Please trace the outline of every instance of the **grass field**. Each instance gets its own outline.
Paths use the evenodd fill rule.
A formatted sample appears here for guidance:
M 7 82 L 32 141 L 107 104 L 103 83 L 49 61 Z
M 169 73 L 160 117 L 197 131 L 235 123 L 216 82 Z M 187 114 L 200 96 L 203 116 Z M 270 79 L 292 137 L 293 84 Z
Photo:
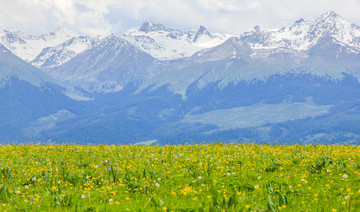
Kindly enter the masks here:
M 333 145 L 289 145 L 291 146 L 244 144 L 237 145 L 212 144 L 208 145 L 152 146 L 109 146 L 105 145 L 91 146 L 63 145 L 0 145 L 0 211 L 160 211 L 360 211 L 360 146 L 350 145 L 345 146 Z

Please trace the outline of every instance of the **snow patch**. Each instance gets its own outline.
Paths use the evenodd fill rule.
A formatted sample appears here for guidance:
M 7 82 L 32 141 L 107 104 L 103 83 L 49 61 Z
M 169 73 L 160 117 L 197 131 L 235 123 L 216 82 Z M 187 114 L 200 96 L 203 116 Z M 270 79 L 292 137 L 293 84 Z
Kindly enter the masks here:
M 229 38 L 234 36 L 230 35 L 212 34 L 207 31 L 205 27 L 201 26 L 197 29 L 194 29 L 188 32 L 182 32 L 178 30 L 165 28 L 163 25 L 154 25 L 153 23 L 147 24 L 147 28 L 142 25 L 139 30 L 131 30 L 127 32 L 124 36 L 127 40 L 137 46 L 142 50 L 148 53 L 157 59 L 162 60 L 168 60 L 181 58 L 185 57 L 189 57 L 201 50 L 206 48 L 210 48 L 219 45 L 227 40 Z
M 0 30 L 0 39 L 2 44 L 16 55 L 24 60 L 29 61 L 33 60 L 44 48 L 52 46 L 56 46 L 74 37 L 79 35 L 65 27 L 61 27 L 52 32 L 48 34 L 37 36 L 28 35 L 24 33 L 20 32 L 12 32 L 5 30 Z

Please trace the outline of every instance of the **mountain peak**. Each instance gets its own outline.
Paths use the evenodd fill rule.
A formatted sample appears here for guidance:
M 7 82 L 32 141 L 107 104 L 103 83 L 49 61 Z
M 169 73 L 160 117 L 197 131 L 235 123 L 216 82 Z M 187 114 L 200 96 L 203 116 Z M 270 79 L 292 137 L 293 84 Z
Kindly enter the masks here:
M 259 32 L 261 28 L 259 28 L 261 27 L 257 25 L 253 27 L 253 29 L 255 32 Z
M 141 31 L 147 33 L 153 31 L 165 30 L 165 27 L 161 24 L 155 24 L 149 21 L 147 21 L 143 23 L 139 29 L 139 31 Z
M 203 32 L 207 31 L 206 27 L 205 27 L 202 25 L 200 25 L 198 31 L 199 32 Z
M 321 34 L 322 35 L 341 35 L 343 38 L 339 40 L 345 39 L 345 34 L 352 34 L 348 31 L 353 29 L 351 29 L 351 27 L 352 23 L 346 20 L 339 15 L 332 11 L 325 13 L 315 20 L 314 24 L 313 24 L 312 28 L 317 35 Z
M 199 40 L 202 35 L 205 35 L 211 38 L 213 38 L 213 37 L 209 31 L 202 25 L 201 24 L 197 30 L 196 29 L 196 34 L 193 40 L 193 42 L 195 42 Z
M 342 17 L 333 11 L 329 11 L 321 15 L 322 20 L 323 19 L 330 18 L 335 18 Z
M 295 24 L 298 24 L 304 22 L 304 20 L 305 19 L 301 18 L 297 20 L 296 19 Z
M 330 12 L 327 12 L 321 15 L 317 20 L 323 22 L 335 22 L 344 21 L 344 20 L 341 16 L 336 13 L 332 11 L 328 11 Z

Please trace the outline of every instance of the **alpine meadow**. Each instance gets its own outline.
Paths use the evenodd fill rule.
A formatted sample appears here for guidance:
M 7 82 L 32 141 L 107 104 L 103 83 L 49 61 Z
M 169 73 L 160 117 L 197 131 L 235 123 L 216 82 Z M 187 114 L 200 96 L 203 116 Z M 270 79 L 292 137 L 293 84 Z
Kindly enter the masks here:
M 32 211 L 36 210 L 47 211 L 356 211 L 360 206 L 360 147 L 353 145 L 292 145 L 286 146 L 246 144 L 215 144 L 205 145 L 194 145 L 160 146 L 126 145 L 122 146 L 114 145 L 4 145 L 0 147 L 1 171 L 1 183 L 0 192 L 1 210 L 12 211 Z

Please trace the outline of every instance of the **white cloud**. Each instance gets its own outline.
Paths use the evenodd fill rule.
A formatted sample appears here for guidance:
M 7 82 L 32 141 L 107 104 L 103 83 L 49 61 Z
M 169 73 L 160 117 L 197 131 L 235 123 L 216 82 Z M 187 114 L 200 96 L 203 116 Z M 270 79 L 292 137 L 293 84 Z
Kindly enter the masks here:
M 111 27 L 107 20 L 104 17 L 106 10 L 103 5 L 97 5 L 92 1 L 87 1 L 90 3 L 86 3 L 87 9 L 82 11 L 77 8 L 76 4 L 81 3 L 81 0 L 25 0 L 27 1 L 19 0 L 8 1 L 6 0 L 0 0 L 1 7 L 0 8 L 0 27 L 3 28 L 13 30 L 20 30 L 34 34 L 42 34 L 54 29 L 62 25 L 65 25 L 78 31 L 84 33 L 104 33 L 109 31 Z
M 256 0 L 198 0 L 197 3 L 205 9 L 215 11 L 237 12 L 246 11 L 248 10 L 259 9 L 261 6 L 260 2 Z
M 330 10 L 337 12 L 346 19 L 360 25 L 360 18 L 359 14 L 360 0 L 304 0 L 300 1 L 288 0 L 172 0 L 50 0 L 0 0 L 0 28 L 12 30 L 20 30 L 32 34 L 43 34 L 61 25 L 65 25 L 81 33 L 87 34 L 122 33 L 132 27 L 136 27 L 146 20 L 161 23 L 169 27 L 185 30 L 202 25 L 206 26 L 210 31 L 226 33 L 239 34 L 249 29 L 256 24 L 268 28 L 278 28 L 287 25 L 300 18 L 313 19 Z

